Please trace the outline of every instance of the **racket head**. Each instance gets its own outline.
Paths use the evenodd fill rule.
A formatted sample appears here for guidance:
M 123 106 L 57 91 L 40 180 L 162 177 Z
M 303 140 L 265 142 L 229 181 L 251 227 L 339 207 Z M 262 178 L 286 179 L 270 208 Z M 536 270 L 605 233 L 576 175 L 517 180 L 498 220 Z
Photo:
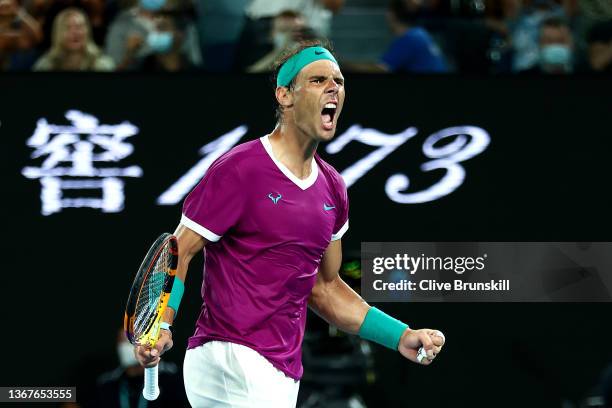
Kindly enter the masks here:
M 124 328 L 126 337 L 132 344 L 153 347 L 157 341 L 161 319 L 167 306 L 176 273 L 178 262 L 178 245 L 176 237 L 168 233 L 163 233 L 150 248 L 143 260 L 133 282 L 125 309 L 124 320 Z

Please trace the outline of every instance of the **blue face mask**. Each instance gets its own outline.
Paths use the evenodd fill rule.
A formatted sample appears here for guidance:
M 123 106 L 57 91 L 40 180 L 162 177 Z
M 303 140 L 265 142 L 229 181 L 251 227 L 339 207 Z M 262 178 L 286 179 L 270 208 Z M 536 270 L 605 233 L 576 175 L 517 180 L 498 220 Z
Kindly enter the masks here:
M 565 45 L 557 44 L 550 45 L 542 46 L 540 53 L 541 63 L 544 65 L 569 66 L 571 59 L 571 51 L 569 47 Z
M 173 43 L 173 32 L 163 32 L 153 31 L 148 34 L 147 39 L 147 43 L 150 49 L 157 53 L 165 53 L 171 50 Z
M 166 3 L 166 0 L 140 0 L 140 6 L 144 9 L 150 11 L 157 11 L 161 9 Z

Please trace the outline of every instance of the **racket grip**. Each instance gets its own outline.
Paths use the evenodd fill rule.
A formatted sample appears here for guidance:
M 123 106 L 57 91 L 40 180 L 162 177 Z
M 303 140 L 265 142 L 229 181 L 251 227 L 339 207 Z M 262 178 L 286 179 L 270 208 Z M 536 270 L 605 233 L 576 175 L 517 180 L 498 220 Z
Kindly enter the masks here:
M 142 393 L 145 399 L 149 401 L 152 401 L 157 399 L 160 393 L 158 385 L 158 365 L 150 368 L 145 368 L 144 385 Z

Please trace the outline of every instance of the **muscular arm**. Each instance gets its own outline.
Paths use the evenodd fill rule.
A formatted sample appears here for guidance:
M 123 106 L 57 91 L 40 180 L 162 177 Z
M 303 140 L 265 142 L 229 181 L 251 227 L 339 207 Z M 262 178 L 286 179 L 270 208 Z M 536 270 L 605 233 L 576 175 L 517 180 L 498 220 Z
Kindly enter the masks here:
M 207 242 L 207 240 L 190 229 L 181 224 L 180 223 L 174 234 L 177 238 L 179 254 L 179 262 L 177 266 L 176 278 L 181 279 L 184 283 L 185 281 L 189 265 L 194 255 L 200 252 Z M 173 308 L 167 307 L 162 320 L 172 324 L 175 312 Z
M 316 282 L 309 300 L 309 306 L 319 315 L 329 322 L 342 330 L 352 334 L 358 333 L 369 310 L 370 306 L 340 278 L 338 273 L 341 263 L 342 256 L 340 240 L 331 242 L 323 256 L 319 269 Z M 440 351 L 445 342 L 444 337 L 439 331 L 428 329 L 413 330 L 405 328 L 398 343 L 398 351 L 405 357 L 414 362 L 418 362 L 423 365 L 429 365 Z M 421 360 L 417 359 L 418 351 L 422 345 L 428 357 Z
M 370 307 L 365 301 L 342 280 L 338 273 L 341 265 L 342 257 L 341 240 L 331 241 L 325 252 L 320 264 L 316 282 L 309 300 L 309 307 L 328 322 L 349 333 L 354 334 L 358 332 Z
M 177 266 L 176 278 L 181 279 L 184 283 L 187 273 L 189 264 L 192 259 L 206 244 L 208 241 L 198 234 L 181 224 L 177 228 L 174 234 L 177 238 L 179 254 L 179 262 Z M 172 347 L 173 343 L 171 333 L 166 330 L 160 330 L 159 338 L 153 350 L 143 346 L 137 346 L 135 349 L 135 356 L 143 367 L 153 367 L 159 363 L 161 355 Z M 174 318 L 175 312 L 172 308 L 167 307 L 161 320 L 172 324 Z

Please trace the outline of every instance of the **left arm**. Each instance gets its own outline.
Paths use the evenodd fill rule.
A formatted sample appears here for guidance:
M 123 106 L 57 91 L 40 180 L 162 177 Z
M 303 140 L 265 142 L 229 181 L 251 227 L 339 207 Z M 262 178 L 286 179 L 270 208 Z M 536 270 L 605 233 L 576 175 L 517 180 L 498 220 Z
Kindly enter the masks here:
M 309 299 L 309 307 L 328 322 L 351 334 L 359 334 L 362 325 L 371 307 L 354 291 L 342 280 L 338 273 L 341 265 L 342 255 L 341 240 L 331 241 L 323 256 L 319 268 L 316 282 Z M 414 362 L 418 362 L 424 365 L 429 365 L 440 351 L 445 341 L 443 334 L 436 330 L 427 329 L 413 330 L 407 327 L 396 341 L 398 351 L 405 357 Z M 418 354 L 422 346 L 428 358 L 419 359 Z M 385 315 L 384 320 L 390 319 L 395 320 Z M 381 324 L 388 324 L 386 321 Z
M 309 305 L 313 311 L 330 323 L 344 331 L 353 334 L 357 334 L 370 307 L 363 299 L 342 280 L 338 273 L 341 265 L 342 257 L 342 251 L 341 240 L 335 240 L 330 243 L 322 258 L 319 268 L 316 282 L 309 300 Z

